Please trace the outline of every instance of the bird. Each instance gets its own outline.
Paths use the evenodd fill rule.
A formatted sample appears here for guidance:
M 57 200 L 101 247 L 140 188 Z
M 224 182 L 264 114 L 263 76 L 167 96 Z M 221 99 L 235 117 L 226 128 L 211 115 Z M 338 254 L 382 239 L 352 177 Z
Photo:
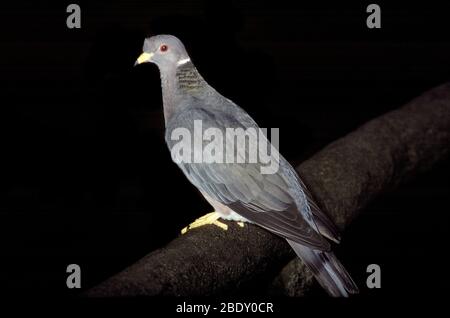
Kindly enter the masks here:
M 339 232 L 334 224 L 315 202 L 310 192 L 295 170 L 289 163 L 276 149 L 271 151 L 277 155 L 277 170 L 271 173 L 262 173 L 263 161 L 252 162 L 235 160 L 231 162 L 210 162 L 206 160 L 181 160 L 174 158 L 174 149 L 179 147 L 180 138 L 174 138 L 174 134 L 182 128 L 189 133 L 195 133 L 196 123 L 201 122 L 203 131 L 210 128 L 217 132 L 222 132 L 225 137 L 214 140 L 216 146 L 223 146 L 227 151 L 227 146 L 234 141 L 225 134 L 229 128 L 260 131 L 260 128 L 247 112 L 232 101 L 222 95 L 206 82 L 193 63 L 183 43 L 173 35 L 160 34 L 145 38 L 142 53 L 137 59 L 135 65 L 146 63 L 156 63 L 160 73 L 165 130 L 165 140 L 174 160 L 187 178 L 213 207 L 215 211 L 200 218 L 182 230 L 182 233 L 207 224 L 214 224 L 227 231 L 227 225 L 219 219 L 236 221 L 241 227 L 246 223 L 253 223 L 287 240 L 296 254 L 309 268 L 318 282 L 331 297 L 348 297 L 359 292 L 357 286 L 347 271 L 331 250 L 330 240 L 336 243 L 340 242 Z M 199 155 L 196 147 L 189 147 L 192 140 L 185 140 L 184 159 Z M 272 146 L 266 137 L 263 142 Z M 202 146 L 207 142 L 201 139 Z M 243 154 L 249 154 L 246 149 Z M 238 156 L 237 151 L 232 154 Z

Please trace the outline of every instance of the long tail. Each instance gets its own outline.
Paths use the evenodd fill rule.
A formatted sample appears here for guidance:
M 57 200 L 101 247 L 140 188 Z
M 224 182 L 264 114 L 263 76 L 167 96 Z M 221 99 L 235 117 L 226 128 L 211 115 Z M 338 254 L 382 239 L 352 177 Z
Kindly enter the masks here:
M 347 297 L 351 294 L 354 294 L 359 292 L 358 288 L 348 273 L 340 262 L 332 252 L 326 252 L 312 249 L 295 242 L 287 240 L 296 253 L 309 268 L 312 272 L 319 283 L 332 297 Z

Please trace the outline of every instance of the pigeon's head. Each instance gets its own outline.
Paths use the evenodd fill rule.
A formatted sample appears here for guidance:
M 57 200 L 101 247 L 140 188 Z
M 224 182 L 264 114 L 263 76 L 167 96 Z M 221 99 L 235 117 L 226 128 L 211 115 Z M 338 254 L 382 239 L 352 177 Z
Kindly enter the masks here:
M 157 35 L 145 39 L 142 53 L 137 60 L 135 65 L 150 62 L 155 63 L 161 70 L 175 67 L 190 61 L 189 57 L 183 44 L 179 39 L 171 35 Z

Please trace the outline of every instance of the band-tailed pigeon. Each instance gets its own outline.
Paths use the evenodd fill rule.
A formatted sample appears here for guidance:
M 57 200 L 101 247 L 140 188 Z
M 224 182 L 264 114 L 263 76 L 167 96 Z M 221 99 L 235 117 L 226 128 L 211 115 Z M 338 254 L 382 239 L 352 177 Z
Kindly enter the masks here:
M 343 266 L 330 250 L 330 244 L 324 237 L 339 243 L 340 238 L 337 230 L 332 222 L 316 205 L 294 169 L 283 157 L 278 156 L 278 170 L 273 173 L 261 173 L 262 162 L 251 162 L 233 161 L 213 162 L 206 160 L 175 160 L 191 183 L 197 187 L 209 203 L 214 207 L 216 211 L 199 219 L 188 227 L 189 229 L 206 224 L 215 224 L 226 229 L 226 225 L 218 221 L 218 218 L 229 219 L 241 222 L 252 222 L 286 239 L 295 252 L 311 270 L 322 287 L 332 296 L 346 296 L 359 292 L 357 287 Z M 196 121 L 201 123 L 204 131 L 210 128 L 218 130 L 226 136 L 226 130 L 230 128 L 254 129 L 259 130 L 258 126 L 246 112 L 234 103 L 220 94 L 204 80 L 191 61 L 182 42 L 172 35 L 158 35 L 145 39 L 142 53 L 135 64 L 154 62 L 159 68 L 161 76 L 163 103 L 166 131 L 166 142 L 174 157 L 173 151 L 180 139 L 174 140 L 174 133 L 181 128 L 194 133 Z M 199 154 L 202 159 L 205 154 L 196 153 L 203 148 L 187 147 L 182 151 L 188 151 L 186 159 Z M 216 138 L 212 142 L 225 146 L 234 141 L 226 137 L 222 140 Z M 206 145 L 205 138 L 201 142 Z M 247 148 L 243 154 L 248 154 Z

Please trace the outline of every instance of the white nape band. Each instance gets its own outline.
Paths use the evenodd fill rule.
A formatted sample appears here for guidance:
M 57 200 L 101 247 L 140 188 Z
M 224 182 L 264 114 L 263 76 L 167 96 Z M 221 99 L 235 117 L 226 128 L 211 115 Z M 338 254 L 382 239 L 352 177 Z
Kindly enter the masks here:
M 178 67 L 180 65 L 181 65 L 185 64 L 190 61 L 190 58 L 184 58 L 186 59 L 182 59 L 177 62 Z

